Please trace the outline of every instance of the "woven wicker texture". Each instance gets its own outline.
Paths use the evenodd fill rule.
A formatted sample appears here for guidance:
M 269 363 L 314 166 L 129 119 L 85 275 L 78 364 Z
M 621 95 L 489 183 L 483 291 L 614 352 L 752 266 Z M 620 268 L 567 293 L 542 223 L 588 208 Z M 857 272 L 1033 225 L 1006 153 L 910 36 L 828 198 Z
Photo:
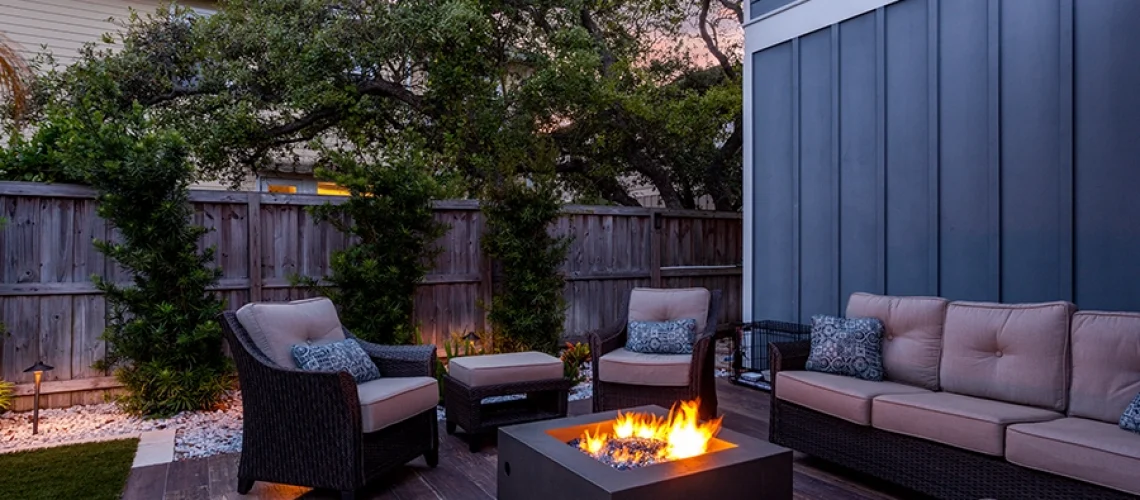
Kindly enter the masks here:
M 1136 498 L 1121 492 L 1018 466 L 1003 459 L 856 424 L 777 399 L 774 395 L 778 388 L 774 386 L 771 408 L 770 429 L 771 442 L 838 464 L 931 496 L 948 499 L 975 499 L 982 498 L 1063 500 L 1088 498 L 1107 499 Z M 770 343 L 770 361 L 773 381 L 780 370 L 803 370 L 811 342 Z
M 438 462 L 438 428 L 435 408 L 376 432 L 363 434 L 360 405 L 354 380 L 347 372 L 330 373 L 308 372 L 277 366 L 255 347 L 247 333 L 230 311 L 222 314 L 221 322 L 237 367 L 243 395 L 243 442 L 238 474 L 238 493 L 247 493 L 255 480 L 337 490 L 348 496 L 371 480 L 422 455 L 432 467 Z M 434 376 L 435 346 L 379 346 L 356 339 L 386 377 L 415 376 Z
M 602 382 L 599 377 L 599 362 L 592 363 L 593 386 L 593 410 L 597 412 L 608 411 L 646 405 L 656 405 L 667 408 L 679 401 L 701 398 L 700 417 L 706 419 L 715 417 L 717 410 L 717 400 L 715 384 L 715 337 L 721 299 L 721 290 L 713 290 L 711 295 L 707 322 L 704 331 L 698 333 L 693 349 L 693 364 L 689 371 L 689 385 L 681 387 L 647 386 Z M 591 354 L 594 360 L 614 350 L 626 346 L 627 313 L 617 322 L 600 331 L 589 334 Z M 622 307 L 623 312 L 629 307 Z M 627 295 L 626 306 L 629 299 Z

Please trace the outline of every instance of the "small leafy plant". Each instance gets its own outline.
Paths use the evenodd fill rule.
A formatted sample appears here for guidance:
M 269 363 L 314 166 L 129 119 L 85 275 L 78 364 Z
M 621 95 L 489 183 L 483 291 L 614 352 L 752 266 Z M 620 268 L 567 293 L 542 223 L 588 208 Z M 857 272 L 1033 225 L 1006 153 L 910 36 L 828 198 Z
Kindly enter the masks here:
M 5 411 L 10 409 L 14 398 L 14 383 L 2 380 L 0 380 L 0 412 Z
M 562 352 L 560 357 L 564 365 L 564 371 L 565 377 L 571 379 L 575 385 L 585 380 L 585 376 L 582 370 L 584 363 L 590 361 L 591 357 L 589 345 L 580 342 L 574 343 L 567 342 Z

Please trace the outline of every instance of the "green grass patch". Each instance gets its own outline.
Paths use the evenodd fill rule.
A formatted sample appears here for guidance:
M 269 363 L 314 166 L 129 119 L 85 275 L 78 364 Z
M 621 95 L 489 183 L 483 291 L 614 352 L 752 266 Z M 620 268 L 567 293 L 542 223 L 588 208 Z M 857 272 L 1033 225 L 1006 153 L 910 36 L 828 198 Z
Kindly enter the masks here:
M 72 445 L 6 454 L 0 454 L 0 499 L 46 500 L 67 499 L 115 500 L 120 498 L 124 489 L 138 445 L 138 438 Z

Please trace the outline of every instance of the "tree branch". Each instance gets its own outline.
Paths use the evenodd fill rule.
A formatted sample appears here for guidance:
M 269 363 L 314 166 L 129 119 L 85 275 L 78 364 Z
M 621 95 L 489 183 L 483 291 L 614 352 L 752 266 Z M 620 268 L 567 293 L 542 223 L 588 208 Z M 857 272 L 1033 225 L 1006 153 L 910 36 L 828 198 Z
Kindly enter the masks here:
M 700 35 L 706 46 L 710 52 L 717 60 L 725 74 L 730 79 L 736 79 L 735 70 L 727 56 L 724 54 L 716 44 L 708 30 L 708 16 L 710 8 L 711 0 L 701 0 L 701 4 L 698 23 Z
M 736 211 L 733 198 L 727 187 L 724 174 L 731 160 L 740 157 L 743 139 L 742 118 L 738 115 L 733 122 L 733 131 L 722 146 L 718 149 L 716 154 L 706 167 L 704 178 L 705 189 L 713 199 L 716 210 L 721 211 Z
M 744 23 L 744 16 L 742 7 L 742 3 L 740 1 L 726 0 L 719 0 L 721 5 L 733 12 L 736 18 L 739 23 Z
M 615 62 L 615 57 L 609 49 L 602 33 L 588 9 L 584 7 L 580 11 L 580 17 L 582 25 L 595 41 L 601 54 L 602 68 L 602 74 L 607 77 L 610 73 L 610 69 Z
M 635 207 L 641 206 L 637 199 L 633 198 L 617 179 L 612 176 L 593 175 L 587 161 L 581 158 L 571 158 L 555 166 L 557 174 L 575 174 L 580 175 L 590 182 L 603 198 L 618 205 Z

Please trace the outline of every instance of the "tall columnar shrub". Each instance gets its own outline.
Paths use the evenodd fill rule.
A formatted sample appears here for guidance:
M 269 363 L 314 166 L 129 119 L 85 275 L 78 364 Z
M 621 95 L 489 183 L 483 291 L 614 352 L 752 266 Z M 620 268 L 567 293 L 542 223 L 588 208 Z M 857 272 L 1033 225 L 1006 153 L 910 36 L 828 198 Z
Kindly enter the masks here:
M 231 363 L 223 354 L 221 329 L 216 319 L 224 304 L 206 289 L 220 278 L 221 271 L 210 266 L 215 249 L 198 250 L 199 239 L 207 230 L 191 223 L 193 211 L 189 201 L 189 188 L 193 175 L 184 141 L 176 134 L 153 129 L 138 109 L 117 120 L 106 119 L 98 112 L 59 117 L 56 124 L 66 135 L 56 158 L 82 171 L 89 184 L 98 191 L 98 214 L 114 226 L 119 234 L 117 241 L 95 241 L 97 248 L 131 274 L 131 284 L 123 285 L 95 276 L 96 286 L 105 293 L 109 312 L 108 325 L 103 336 L 107 344 L 106 357 L 98 365 L 111 369 L 128 390 L 119 402 L 131 413 L 159 417 L 187 410 L 214 408 L 233 382 Z
M 501 265 L 501 282 L 492 299 L 489 315 L 498 340 L 514 343 L 518 349 L 528 349 L 556 354 L 560 343 L 566 305 L 563 294 L 564 279 L 558 270 L 566 258 L 569 239 L 550 235 L 549 227 L 559 218 L 561 206 L 558 194 L 552 183 L 543 181 L 529 182 L 505 180 L 489 188 L 482 207 L 488 229 L 483 241 L 485 250 Z
M 318 176 L 334 182 L 350 191 L 350 199 L 339 205 L 328 204 L 314 208 L 316 218 L 329 222 L 342 232 L 352 236 L 354 244 L 333 254 L 330 262 L 331 274 L 326 280 L 332 285 L 321 290 L 339 306 L 341 322 L 355 334 L 368 341 L 387 344 L 405 344 L 414 341 L 416 326 L 413 321 L 414 296 L 416 287 L 430 269 L 439 250 L 434 242 L 445 233 L 446 226 L 434 219 L 432 200 L 441 194 L 441 186 L 424 160 L 415 156 L 385 161 L 376 160 L 374 156 L 338 151 L 327 151 L 324 156 L 329 166 L 318 169 Z

